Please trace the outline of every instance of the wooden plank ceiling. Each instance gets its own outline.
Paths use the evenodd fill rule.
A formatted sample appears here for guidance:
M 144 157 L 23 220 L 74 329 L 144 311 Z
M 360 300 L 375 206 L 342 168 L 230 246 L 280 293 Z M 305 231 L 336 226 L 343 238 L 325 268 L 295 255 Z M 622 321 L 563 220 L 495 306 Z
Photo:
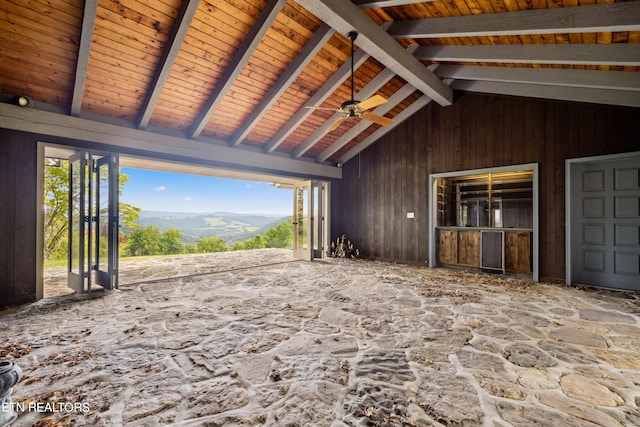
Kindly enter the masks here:
M 161 134 L 232 148 L 239 154 L 251 151 L 267 155 L 333 165 L 349 159 L 431 100 L 445 107 L 454 102 L 453 90 L 493 93 L 633 106 L 640 106 L 640 2 L 588 0 L 437 0 L 426 2 L 395 0 L 106 0 L 7 0 L 0 2 L 0 89 L 6 101 L 15 95 L 26 95 L 34 101 L 34 110 L 59 111 L 68 116 Z M 342 115 L 334 110 L 351 97 L 351 52 L 348 31 L 359 31 L 356 39 L 354 97 L 361 101 L 377 94 L 389 100 L 370 112 L 395 120 L 391 126 L 381 126 L 364 119 L 343 120 L 335 131 L 328 128 Z M 323 109 L 305 109 L 309 104 Z

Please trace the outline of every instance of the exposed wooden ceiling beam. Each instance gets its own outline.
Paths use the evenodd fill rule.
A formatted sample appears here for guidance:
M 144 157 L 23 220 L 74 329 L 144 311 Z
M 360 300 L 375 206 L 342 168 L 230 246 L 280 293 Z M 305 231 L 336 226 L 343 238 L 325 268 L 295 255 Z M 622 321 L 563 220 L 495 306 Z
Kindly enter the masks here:
M 332 28 L 325 24 L 319 28 L 300 53 L 281 75 L 278 80 L 239 128 L 238 130 L 231 138 L 232 145 L 237 146 L 248 136 L 253 128 L 267 111 L 288 88 L 311 61 L 332 36 L 334 32 Z
M 189 129 L 190 138 L 195 138 L 199 136 L 208 123 L 211 116 L 228 91 L 232 86 L 246 64 L 286 2 L 286 0 L 269 0 L 265 7 L 260 14 L 228 66 L 225 70 L 221 78 L 205 103 L 202 109 Z
M 634 66 L 640 66 L 640 44 L 629 44 L 615 43 L 613 44 L 589 44 L 517 45 L 482 45 L 464 46 L 460 45 L 442 46 L 421 46 L 416 49 L 414 55 L 421 60 L 464 62 L 520 63 L 529 64 L 597 65 Z
M 98 0 L 86 0 L 84 4 L 83 19 L 77 60 L 72 99 L 70 114 L 76 117 L 80 115 L 86 81 L 88 65 L 97 12 Z
M 295 0 L 302 6 L 343 35 L 355 30 L 359 33 L 356 44 L 384 65 L 392 70 L 399 76 L 438 103 L 444 106 L 451 105 L 453 101 L 453 94 L 451 88 L 447 86 L 412 55 L 408 52 L 362 11 L 351 2 L 343 0 Z
M 364 119 L 358 119 L 362 121 L 358 125 L 353 127 L 343 134 L 339 139 L 334 142 L 316 157 L 316 162 L 324 162 L 354 139 L 359 134 L 374 124 Z M 375 109 L 372 113 L 377 114 L 382 116 L 388 112 L 417 90 L 411 84 L 406 84 L 397 91 L 388 99 L 386 103 Z
M 472 80 L 502 82 L 538 84 L 548 85 L 578 87 L 587 87 L 601 89 L 619 90 L 640 91 L 640 73 L 617 71 L 603 71 L 549 68 L 500 67 L 478 66 L 443 65 L 437 65 L 433 71 L 442 78 L 449 78 L 457 80 Z
M 398 38 L 411 38 L 415 39 L 426 38 L 461 37 L 482 36 L 571 33 L 633 31 L 640 30 L 640 2 L 632 1 L 627 2 L 544 9 L 450 17 L 400 21 L 394 21 L 387 32 L 392 36 Z
M 377 8 L 392 7 L 408 5 L 419 3 L 431 2 L 436 0 L 380 0 L 376 1 L 366 0 L 353 0 L 353 3 L 357 6 L 362 9 L 373 8 Z
M 323 84 L 307 102 L 306 105 L 311 106 L 317 106 L 321 104 L 350 76 L 351 70 L 351 62 L 347 61 Z M 284 127 L 279 130 L 265 147 L 265 152 L 272 152 L 285 141 L 290 134 L 313 113 L 312 109 L 303 108 L 298 111 L 287 123 Z M 354 68 L 360 67 L 370 56 L 362 50 L 357 50 L 354 54 Z
M 356 146 L 342 156 L 339 161 L 339 164 L 346 162 L 377 141 L 404 121 L 419 110 L 432 101 L 428 96 L 423 96 L 417 100 L 404 110 L 394 117 L 394 123 L 390 126 L 386 127 L 382 127 L 370 135 Z
M 159 63 L 155 72 L 150 89 L 148 90 L 138 118 L 138 128 L 143 129 L 147 127 L 154 109 L 182 45 L 185 37 L 197 10 L 200 0 L 187 0 L 182 3 L 181 8 L 175 22 Z
M 100 122 L 32 108 L 28 109 L 0 102 L 0 128 L 29 132 L 61 138 L 67 141 L 77 140 L 95 144 L 104 144 L 112 149 L 119 150 L 123 153 L 156 158 L 187 162 L 244 171 L 273 174 L 304 179 L 315 176 L 320 178 L 341 179 L 341 170 L 336 167 L 309 161 L 292 159 L 288 156 L 269 154 L 245 148 L 237 148 L 229 147 L 226 142 L 208 138 L 200 140 L 192 140 L 177 136 L 164 134 L 107 123 Z
M 292 157 L 299 158 L 316 144 L 327 132 L 333 123 L 345 114 L 338 112 L 332 116 L 309 137 L 292 152 Z M 383 86 L 395 76 L 394 72 L 388 68 L 385 68 L 357 94 L 356 98 L 362 101 L 372 96 Z
M 531 84 L 485 81 L 475 81 L 455 80 L 451 86 L 455 89 L 465 91 L 528 97 L 602 104 L 640 107 L 640 97 L 637 91 L 608 90 L 604 89 L 546 85 L 542 84 Z

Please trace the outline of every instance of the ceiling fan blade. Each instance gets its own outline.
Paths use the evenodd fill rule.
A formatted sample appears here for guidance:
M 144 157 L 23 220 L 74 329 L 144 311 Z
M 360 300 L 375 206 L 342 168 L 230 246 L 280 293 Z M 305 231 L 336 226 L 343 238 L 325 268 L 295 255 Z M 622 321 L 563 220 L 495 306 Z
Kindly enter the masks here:
M 374 95 L 374 96 L 366 100 L 359 103 L 357 106 L 363 110 L 367 110 L 378 106 L 387 102 L 387 100 L 383 97 L 379 95 Z
M 392 124 L 393 124 L 394 120 L 386 117 L 371 113 L 365 112 L 363 116 L 363 118 L 370 121 L 383 126 L 388 126 Z
M 349 117 L 339 117 L 327 130 L 327 132 L 330 132 L 338 128 L 339 126 L 342 122 L 343 121 Z

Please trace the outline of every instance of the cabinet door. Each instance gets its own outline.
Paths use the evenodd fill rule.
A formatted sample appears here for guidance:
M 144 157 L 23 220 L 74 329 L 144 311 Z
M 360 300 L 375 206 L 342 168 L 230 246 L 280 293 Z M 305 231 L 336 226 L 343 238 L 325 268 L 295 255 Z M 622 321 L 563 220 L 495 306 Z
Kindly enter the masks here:
M 518 273 L 532 273 L 531 243 L 531 232 L 506 232 L 505 237 L 505 267 L 507 271 Z
M 438 235 L 437 256 L 439 264 L 458 264 L 458 231 L 454 230 L 437 230 Z
M 466 266 L 476 267 L 480 267 L 480 231 L 458 231 L 458 264 Z

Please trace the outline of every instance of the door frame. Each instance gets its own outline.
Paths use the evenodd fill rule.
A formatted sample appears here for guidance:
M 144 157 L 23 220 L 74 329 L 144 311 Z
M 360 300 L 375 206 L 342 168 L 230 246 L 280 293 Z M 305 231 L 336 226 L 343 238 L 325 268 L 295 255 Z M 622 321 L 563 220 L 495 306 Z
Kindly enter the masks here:
M 36 188 L 37 186 L 36 203 L 39 208 L 36 218 L 36 237 L 35 248 L 36 270 L 38 274 L 36 274 L 36 300 L 41 300 L 44 296 L 44 253 L 45 235 L 44 231 L 45 215 L 44 174 L 45 176 L 45 149 L 46 143 L 38 140 L 36 151 L 37 161 L 36 166 L 37 181 Z
M 185 173 L 222 178 L 228 178 L 269 183 L 274 186 L 280 188 L 293 189 L 295 184 L 303 181 L 308 171 L 297 171 L 292 175 L 281 175 L 265 172 L 255 172 L 208 164 L 197 164 L 176 158 L 172 159 L 148 153 L 132 153 L 124 154 L 117 148 L 123 148 L 118 145 L 104 145 L 106 151 L 96 150 L 79 141 L 75 145 L 73 140 L 56 139 L 55 141 L 39 140 L 37 142 L 37 195 L 38 213 L 36 217 L 37 225 L 35 247 L 36 267 L 36 299 L 42 299 L 44 295 L 44 272 L 45 268 L 44 257 L 44 174 L 47 157 L 66 160 L 71 153 L 78 150 L 86 149 L 98 155 L 109 154 L 119 154 L 120 166 L 127 167 L 148 169 L 171 172 Z M 331 210 L 330 199 L 331 182 L 325 178 L 317 181 L 324 184 L 325 199 L 323 204 L 324 218 L 323 234 L 325 250 L 330 241 L 331 226 L 330 217 Z
M 565 230 L 565 284 L 569 285 L 573 284 L 573 273 L 572 269 L 573 253 L 572 239 L 571 239 L 573 224 L 571 220 L 572 211 L 571 209 L 572 193 L 571 195 L 572 175 L 573 169 L 578 166 L 593 163 L 609 162 L 619 160 L 627 160 L 636 157 L 640 157 L 640 151 L 634 152 L 622 153 L 569 159 L 565 159 L 565 221 L 566 225 Z

